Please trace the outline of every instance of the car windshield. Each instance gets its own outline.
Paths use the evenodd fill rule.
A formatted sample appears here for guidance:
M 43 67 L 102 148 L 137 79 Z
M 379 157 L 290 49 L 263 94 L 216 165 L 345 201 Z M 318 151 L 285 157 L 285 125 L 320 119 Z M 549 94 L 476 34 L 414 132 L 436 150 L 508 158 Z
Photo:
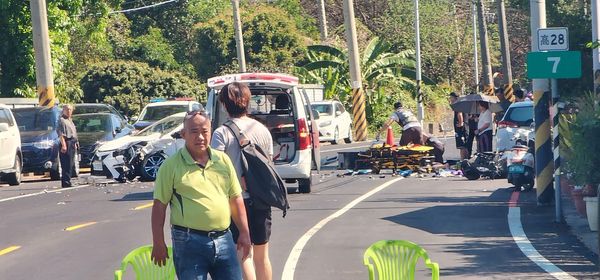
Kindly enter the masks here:
M 523 107 L 515 107 L 509 108 L 505 115 L 503 119 L 504 121 L 508 121 L 516 124 L 519 126 L 529 126 L 533 121 L 534 115 L 533 106 L 525 106 Z
M 162 137 L 162 135 L 168 133 L 179 125 L 183 123 L 184 117 L 182 116 L 167 117 L 151 125 L 137 133 L 136 136 L 146 136 L 151 135 L 156 133 L 160 133 Z
M 75 115 L 72 117 L 78 133 L 95 132 L 105 132 L 112 131 L 112 127 L 110 121 L 110 115 Z
M 333 109 L 332 111 L 332 106 L 329 104 L 313 104 L 311 105 L 314 110 L 318 111 L 320 115 L 332 115 Z
M 100 104 L 98 105 L 75 105 L 75 108 L 73 114 L 79 114 L 98 113 L 113 113 L 110 109 L 109 107 Z
M 20 132 L 27 131 L 48 131 L 55 130 L 57 120 L 55 112 L 51 109 L 45 109 L 36 107 L 34 108 L 19 108 L 13 109 L 13 113 L 19 128 Z
M 156 121 L 162 119 L 166 117 L 180 112 L 184 112 L 188 110 L 188 105 L 163 105 L 165 106 L 160 106 L 146 107 L 142 113 L 139 120 L 146 121 Z

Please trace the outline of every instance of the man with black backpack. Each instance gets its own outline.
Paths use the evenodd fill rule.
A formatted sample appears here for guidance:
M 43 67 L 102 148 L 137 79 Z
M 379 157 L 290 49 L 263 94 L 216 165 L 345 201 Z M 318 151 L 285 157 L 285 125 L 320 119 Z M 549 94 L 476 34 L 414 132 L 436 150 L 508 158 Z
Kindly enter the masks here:
M 271 233 L 271 207 L 280 207 L 284 212 L 288 209 L 285 187 L 272 166 L 273 142 L 270 132 L 263 124 L 247 116 L 249 103 L 251 95 L 250 89 L 245 84 L 234 82 L 222 88 L 219 94 L 219 100 L 224 106 L 230 118 L 225 124 L 215 130 L 211 143 L 212 148 L 223 151 L 231 158 L 243 188 L 243 194 L 248 220 L 253 251 L 253 257 L 242 261 L 243 278 L 247 279 L 272 280 L 272 269 L 268 252 L 268 243 Z M 236 230 L 232 228 L 235 237 Z

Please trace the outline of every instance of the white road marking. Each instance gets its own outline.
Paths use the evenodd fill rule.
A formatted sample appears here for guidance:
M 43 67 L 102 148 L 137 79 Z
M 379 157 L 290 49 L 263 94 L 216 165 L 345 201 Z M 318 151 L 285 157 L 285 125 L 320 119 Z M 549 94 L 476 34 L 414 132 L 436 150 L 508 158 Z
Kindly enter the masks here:
M 0 199 L 0 202 L 3 202 L 17 199 L 35 196 L 42 195 L 42 194 L 60 192 L 73 190 L 88 187 L 91 185 L 82 185 L 80 186 L 73 187 L 67 188 L 61 188 L 54 190 L 49 190 L 51 191 L 46 190 L 39 192 L 28 194 L 11 197 L 2 199 Z
M 377 187 L 365 194 L 357 198 L 339 210 L 322 220 L 306 232 L 296 243 L 292 249 L 285 264 L 282 275 L 282 280 L 293 280 L 296 267 L 298 261 L 303 249 L 312 236 L 314 235 L 329 222 L 338 217 L 339 217 L 365 199 L 393 184 L 404 178 L 399 176 L 399 178 L 389 181 Z
M 567 280 L 576 279 L 556 266 L 551 262 L 545 258 L 536 250 L 528 239 L 523 229 L 521 222 L 520 207 L 509 207 L 508 218 L 509 228 L 512 236 L 515 242 L 523 253 L 532 261 L 545 271 L 549 273 L 552 277 L 562 280 Z

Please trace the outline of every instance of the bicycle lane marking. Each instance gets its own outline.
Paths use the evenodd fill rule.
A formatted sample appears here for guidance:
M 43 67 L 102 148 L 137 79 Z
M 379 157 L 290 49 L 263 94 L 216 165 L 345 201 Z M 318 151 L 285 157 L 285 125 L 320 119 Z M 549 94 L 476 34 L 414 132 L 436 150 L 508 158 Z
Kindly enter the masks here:
M 513 192 L 513 193 L 509 202 L 508 221 L 510 231 L 513 239 L 525 256 L 526 256 L 537 265 L 556 279 L 565 280 L 575 280 L 577 279 L 563 271 L 551 262 L 542 256 L 533 246 L 525 234 L 521 221 L 520 207 L 517 206 L 519 196 L 520 192 Z
M 319 222 L 300 237 L 292 249 L 286 261 L 282 274 L 282 280 L 293 280 L 297 263 L 304 248 L 310 239 L 322 228 L 331 221 L 339 217 L 359 203 L 376 193 L 399 181 L 404 177 L 400 177 L 387 182 L 373 189 L 367 193 L 357 198 L 342 208 Z

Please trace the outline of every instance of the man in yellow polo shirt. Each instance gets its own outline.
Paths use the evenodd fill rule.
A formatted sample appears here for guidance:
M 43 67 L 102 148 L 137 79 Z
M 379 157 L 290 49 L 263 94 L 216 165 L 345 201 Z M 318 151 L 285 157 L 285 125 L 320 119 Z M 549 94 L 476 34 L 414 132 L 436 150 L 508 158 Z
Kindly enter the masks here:
M 204 111 L 193 111 L 186 115 L 181 133 L 185 141 L 185 147 L 166 160 L 160 168 L 155 182 L 154 201 L 152 212 L 152 225 L 153 243 L 152 260 L 159 265 L 163 265 L 168 256 L 163 231 L 165 220 L 166 208 L 170 203 L 170 216 L 174 263 L 178 279 L 206 279 L 208 273 L 215 280 L 241 279 L 241 272 L 236 252 L 241 251 L 243 258 L 248 257 L 250 250 L 250 239 L 245 209 L 241 193 L 241 188 L 234 168 L 228 156 L 222 152 L 209 148 L 211 129 L 210 121 Z M 241 232 L 237 241 L 237 251 L 229 228 L 232 219 Z

